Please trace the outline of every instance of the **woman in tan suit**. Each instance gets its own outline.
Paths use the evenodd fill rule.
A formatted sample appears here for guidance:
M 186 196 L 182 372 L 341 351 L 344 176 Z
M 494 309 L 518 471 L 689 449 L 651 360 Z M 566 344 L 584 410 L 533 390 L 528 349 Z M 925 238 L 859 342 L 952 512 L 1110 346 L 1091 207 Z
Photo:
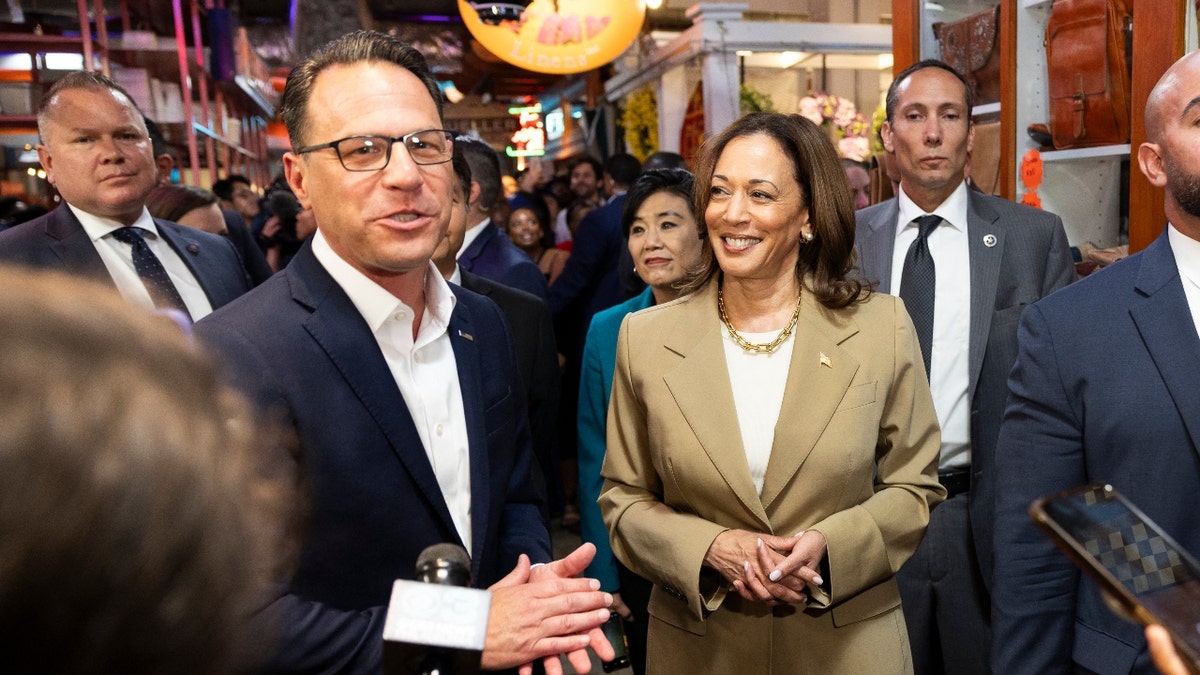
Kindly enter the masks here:
M 894 575 L 920 542 L 932 507 L 945 496 L 935 473 L 940 436 L 917 340 L 904 306 L 894 297 L 874 294 L 848 275 L 853 265 L 854 218 L 849 190 L 832 144 L 820 129 L 798 116 L 761 112 L 743 117 L 705 145 L 696 176 L 697 211 L 706 223 L 705 264 L 693 280 L 691 296 L 628 316 L 620 333 L 609 418 L 604 490 L 599 500 L 617 558 L 655 584 L 650 603 L 648 673 L 910 673 L 912 668 Z

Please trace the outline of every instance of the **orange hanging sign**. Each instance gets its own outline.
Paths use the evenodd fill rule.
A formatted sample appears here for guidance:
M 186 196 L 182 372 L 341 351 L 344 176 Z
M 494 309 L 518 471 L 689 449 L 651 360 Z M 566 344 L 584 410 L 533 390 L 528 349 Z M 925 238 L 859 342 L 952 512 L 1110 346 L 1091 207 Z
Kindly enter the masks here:
M 519 20 L 493 19 L 486 23 L 479 17 L 482 11 L 465 0 L 459 0 L 458 6 L 464 22 L 473 37 L 490 52 L 510 64 L 532 71 L 551 74 L 570 74 L 593 70 L 616 59 L 639 35 L 646 14 L 643 0 L 533 0 L 520 15 Z M 487 4 L 476 1 L 475 5 L 481 7 Z

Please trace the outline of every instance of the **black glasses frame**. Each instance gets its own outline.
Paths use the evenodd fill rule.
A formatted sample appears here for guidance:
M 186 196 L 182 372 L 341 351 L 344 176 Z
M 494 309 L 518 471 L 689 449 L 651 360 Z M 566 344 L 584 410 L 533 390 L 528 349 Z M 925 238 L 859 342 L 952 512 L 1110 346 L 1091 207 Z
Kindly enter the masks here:
M 391 137 L 383 135 L 369 134 L 354 135 L 326 143 L 306 146 L 294 150 L 294 154 L 303 154 L 323 149 L 333 148 L 344 170 L 355 172 L 361 172 L 380 171 L 386 169 L 390 162 L 393 145 L 398 142 L 403 143 L 404 147 L 415 164 L 424 166 L 440 164 L 451 161 L 453 154 L 452 150 L 455 134 L 451 131 L 443 129 L 423 129 L 398 137 Z M 364 138 L 370 138 L 386 140 L 384 159 L 383 164 L 377 168 L 365 169 L 352 169 L 347 167 L 341 151 L 338 146 L 345 141 Z M 451 149 L 450 153 L 443 159 L 431 162 L 418 160 L 413 154 L 408 144 L 409 139 L 430 132 L 439 132 L 443 134 Z

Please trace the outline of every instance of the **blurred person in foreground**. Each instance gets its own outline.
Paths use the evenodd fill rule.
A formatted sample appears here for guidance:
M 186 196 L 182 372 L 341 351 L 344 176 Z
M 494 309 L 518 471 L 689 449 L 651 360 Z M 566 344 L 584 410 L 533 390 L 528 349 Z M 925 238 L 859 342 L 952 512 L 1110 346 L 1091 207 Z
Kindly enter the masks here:
M 1200 361 L 1200 113 L 1200 52 L 1193 51 L 1170 66 L 1147 97 L 1144 113 L 1147 140 L 1137 148 L 1138 165 L 1151 184 L 1164 190 L 1166 228 L 1150 246 L 1030 305 L 1019 317 L 1017 358 L 1008 380 L 1010 392 L 996 449 L 995 556 L 992 615 L 995 633 L 992 672 L 1047 675 L 1086 672 L 1108 675 L 1155 672 L 1142 628 L 1114 614 L 1100 592 L 1032 523 L 1027 510 L 1033 499 L 1083 484 L 1108 483 L 1133 502 L 1186 550 L 1200 551 Z
M 852 276 L 854 219 L 849 190 L 832 144 L 820 129 L 797 114 L 757 113 L 744 116 L 704 145 L 696 176 L 697 209 L 707 226 L 702 267 L 683 289 L 690 296 L 627 316 L 619 334 L 600 504 L 618 560 L 652 582 L 647 673 L 794 672 L 799 662 L 811 673 L 911 673 L 912 667 L 894 574 L 920 543 L 932 507 L 945 497 L 935 475 L 939 430 L 911 320 L 897 298 L 875 294 Z
M 295 499 L 293 482 L 265 465 L 258 420 L 248 418 L 239 395 L 219 384 L 214 370 L 174 322 L 127 305 L 110 287 L 60 274 L 0 267 L 0 391 L 0 579 L 0 639 L 7 671 L 20 673 L 203 674 L 247 671 L 266 637 L 249 618 L 269 597 L 269 588 L 286 561 Z
M 615 560 L 597 501 L 603 486 L 601 470 L 606 448 L 606 427 L 616 353 L 618 331 L 625 315 L 653 306 L 664 304 L 679 297 L 679 286 L 700 263 L 702 247 L 694 206 L 694 177 L 683 169 L 662 169 L 643 173 L 627 191 L 621 222 L 637 272 L 648 286 L 639 296 L 595 314 L 588 331 L 583 356 L 578 415 L 579 488 L 582 538 L 597 545 L 597 553 L 586 574 L 601 581 L 601 589 L 613 593 L 613 610 L 629 623 L 626 628 L 633 670 L 639 675 L 645 670 L 648 601 L 651 585 Z
M 542 656 L 549 675 L 560 673 L 559 653 L 567 652 L 578 670 L 588 670 L 587 645 L 610 659 L 613 651 L 597 627 L 608 618 L 611 599 L 594 579 L 572 579 L 588 565 L 595 549 L 587 544 L 555 563 L 530 470 L 533 457 L 526 408 L 508 328 L 495 302 L 447 283 L 430 260 L 446 232 L 452 209 L 454 135 L 443 127 L 441 91 L 419 51 L 383 33 L 356 30 L 326 44 L 290 72 L 280 106 L 293 150 L 283 156 L 287 181 L 302 205 L 316 216 L 317 232 L 286 268 L 226 310 L 197 325 L 195 332 L 217 352 L 230 375 L 264 410 L 278 415 L 297 433 L 311 510 L 297 569 L 267 613 L 278 618 L 284 631 L 270 668 L 276 672 L 380 672 L 383 625 L 394 579 L 412 575 L 420 552 L 437 542 L 458 544 L 470 553 L 474 583 L 493 592 L 482 659 L 485 669 L 520 667 L 527 673 Z

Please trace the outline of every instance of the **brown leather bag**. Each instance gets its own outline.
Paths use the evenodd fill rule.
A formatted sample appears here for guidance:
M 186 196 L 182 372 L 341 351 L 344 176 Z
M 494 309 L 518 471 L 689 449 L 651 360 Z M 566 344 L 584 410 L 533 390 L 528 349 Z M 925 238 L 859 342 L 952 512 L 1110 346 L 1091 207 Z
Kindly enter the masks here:
M 998 39 L 1000 5 L 993 8 L 954 22 L 939 22 L 932 25 L 933 32 L 940 44 L 942 60 L 963 75 L 972 87 L 974 102 L 977 105 L 1000 101 L 1000 74 L 1001 70 L 1000 51 L 1001 44 Z
M 1046 31 L 1046 51 L 1050 112 L 1050 128 L 1055 149 L 1126 143 L 1130 140 L 1130 58 L 1132 17 L 1124 0 L 1054 0 Z

